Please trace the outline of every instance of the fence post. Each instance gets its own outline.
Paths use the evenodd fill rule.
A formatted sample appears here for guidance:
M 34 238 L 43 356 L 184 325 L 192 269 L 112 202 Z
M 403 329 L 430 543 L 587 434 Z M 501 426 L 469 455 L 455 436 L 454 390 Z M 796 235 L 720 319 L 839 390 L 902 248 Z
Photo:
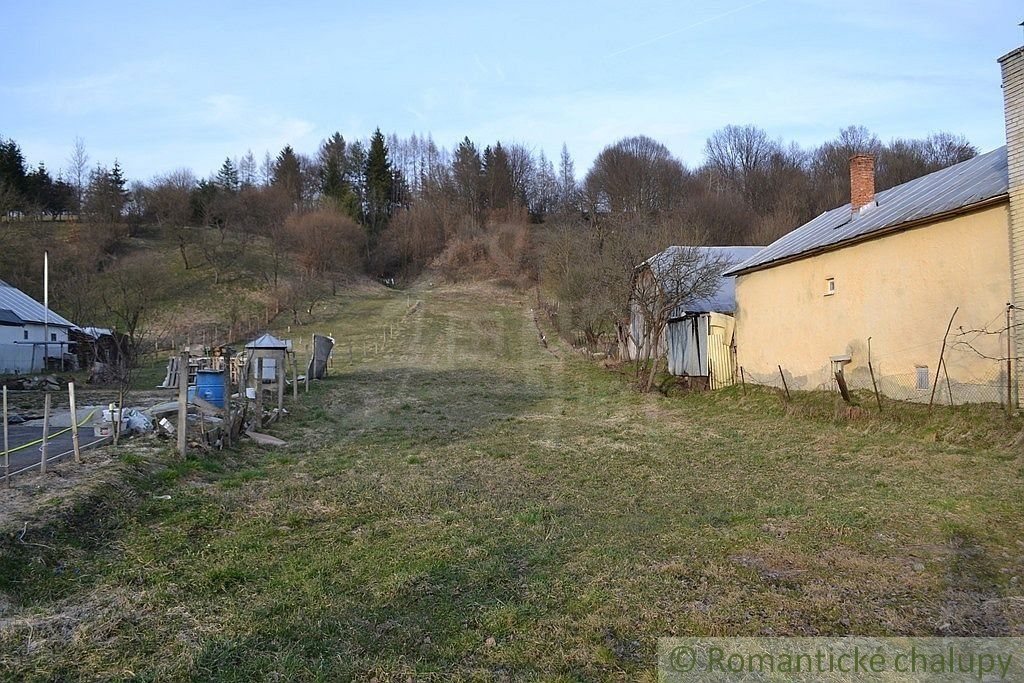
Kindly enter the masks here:
M 73 450 L 74 454 L 74 459 L 76 463 L 81 463 L 81 455 L 78 428 L 77 415 L 77 408 L 75 390 L 75 383 L 71 380 L 68 384 L 69 398 L 71 417 L 71 426 Z
M 49 390 L 44 393 L 44 418 L 41 451 L 40 472 L 45 474 L 48 449 L 49 430 L 49 426 L 51 406 L 51 396 Z
M 231 393 L 232 382 L 231 381 L 231 358 L 232 354 L 230 349 L 225 348 L 223 352 L 223 369 L 224 375 L 223 379 L 224 407 L 224 412 L 226 428 L 226 432 L 224 436 L 224 442 L 229 448 L 232 444 L 231 434 L 233 426 L 232 412 Z
M 791 399 L 790 394 L 786 380 L 780 364 L 778 367 L 784 388 L 787 402 Z
M 293 379 L 292 383 L 293 389 L 293 400 L 297 401 L 298 397 L 297 353 L 294 350 L 291 354 L 292 368 L 292 375 Z
M 187 451 L 187 402 L 188 380 L 188 365 L 189 353 L 186 351 L 181 353 L 180 358 L 179 387 L 178 397 L 177 444 L 179 455 L 183 460 L 186 457 Z
M 743 396 L 746 396 L 747 394 L 745 382 L 745 377 L 744 368 L 740 365 L 740 373 Z
M 934 402 L 934 399 L 939 379 L 939 372 L 942 368 L 944 361 L 944 353 L 948 336 L 950 330 L 956 314 L 957 314 L 959 307 L 956 307 L 949 321 L 943 340 L 941 347 L 940 354 L 929 402 L 929 411 L 930 411 Z
M 8 427 L 8 404 L 7 387 L 5 383 L 2 390 L 2 406 L 3 428 L 4 464 L 4 475 L 5 483 L 9 488 L 10 484 L 9 440 Z

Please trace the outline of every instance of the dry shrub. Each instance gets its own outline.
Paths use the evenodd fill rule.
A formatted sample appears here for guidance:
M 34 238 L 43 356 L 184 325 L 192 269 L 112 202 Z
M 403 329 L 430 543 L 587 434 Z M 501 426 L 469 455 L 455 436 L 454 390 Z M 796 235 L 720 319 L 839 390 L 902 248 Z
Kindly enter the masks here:
M 365 246 L 365 232 L 350 217 L 329 208 L 314 211 L 289 216 L 285 224 L 286 231 L 295 253 L 297 261 L 303 269 L 307 278 L 328 272 L 349 272 L 358 269 L 362 263 Z
M 468 235 L 461 235 L 451 238 L 443 251 L 433 264 L 450 282 L 474 279 L 495 279 L 519 286 L 529 286 L 536 278 L 535 258 L 530 226 L 518 224 L 502 224 Z

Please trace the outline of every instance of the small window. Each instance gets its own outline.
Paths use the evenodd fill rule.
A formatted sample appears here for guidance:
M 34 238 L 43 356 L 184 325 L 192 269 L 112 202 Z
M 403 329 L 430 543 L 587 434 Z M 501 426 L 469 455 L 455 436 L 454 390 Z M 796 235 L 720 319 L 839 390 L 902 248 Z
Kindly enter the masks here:
M 836 290 L 834 278 L 827 278 L 826 281 L 825 296 L 829 296 L 834 294 Z
M 928 390 L 930 387 L 930 376 L 928 366 L 916 366 L 916 388 L 919 390 Z
M 24 340 L 28 340 L 29 336 L 29 334 L 28 330 L 23 330 L 23 338 Z
M 51 341 L 57 341 L 57 334 L 55 333 L 51 333 Z

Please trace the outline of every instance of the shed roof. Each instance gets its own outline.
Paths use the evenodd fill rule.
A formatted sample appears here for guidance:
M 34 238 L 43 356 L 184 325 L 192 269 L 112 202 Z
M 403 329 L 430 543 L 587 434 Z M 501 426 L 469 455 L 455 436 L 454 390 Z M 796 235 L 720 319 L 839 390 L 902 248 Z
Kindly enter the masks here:
M 1003 147 L 878 193 L 875 206 L 854 216 L 850 203 L 822 214 L 777 240 L 727 273 L 733 275 L 771 266 L 776 262 L 845 243 L 871 234 L 930 217 L 964 208 L 1008 193 L 1007 149 Z
M 285 341 L 277 338 L 269 333 L 266 333 L 256 339 L 246 344 L 245 348 L 250 349 L 287 349 L 289 344 Z
M 55 327 L 73 327 L 74 324 L 50 310 L 48 316 L 46 315 L 47 309 L 41 304 L 20 290 L 0 280 L 0 309 L 5 309 L 10 311 L 24 322 L 42 324 L 47 323 Z
M 0 309 L 0 325 L 7 326 L 16 326 L 21 327 L 25 322 L 10 309 Z
M 660 276 L 682 250 L 694 249 L 707 254 L 709 259 L 722 258 L 726 270 L 755 255 L 763 247 L 753 246 L 710 246 L 704 247 L 670 246 L 662 252 L 651 257 L 644 263 L 650 267 L 656 278 Z M 680 315 L 684 312 L 711 312 L 728 313 L 734 311 L 736 306 L 735 289 L 735 277 L 723 275 L 720 279 L 719 289 L 710 297 L 688 303 L 683 307 L 686 311 L 677 311 L 673 315 Z

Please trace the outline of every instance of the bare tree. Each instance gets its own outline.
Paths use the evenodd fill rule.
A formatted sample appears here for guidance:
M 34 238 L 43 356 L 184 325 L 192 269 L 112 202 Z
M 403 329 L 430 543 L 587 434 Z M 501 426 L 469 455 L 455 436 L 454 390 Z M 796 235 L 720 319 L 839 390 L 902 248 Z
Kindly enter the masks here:
M 86 150 L 84 140 L 80 137 L 76 137 L 71 154 L 68 159 L 67 177 L 75 192 L 76 203 L 75 208 L 76 212 L 81 212 L 89 181 L 90 169 L 89 164 L 90 158 Z
M 587 191 L 594 205 L 591 210 L 618 213 L 651 214 L 673 210 L 680 203 L 685 170 L 682 164 L 674 158 L 665 146 L 646 136 L 637 136 L 624 139 L 604 149 L 597 157 L 585 180 Z
M 651 391 L 661 357 L 659 345 L 670 319 L 688 312 L 688 307 L 714 295 L 720 286 L 721 276 L 728 263 L 719 253 L 693 246 L 674 246 L 648 259 L 635 269 L 630 298 L 631 312 L 638 314 L 644 324 L 637 348 L 643 350 L 643 363 L 648 366 L 644 390 Z

